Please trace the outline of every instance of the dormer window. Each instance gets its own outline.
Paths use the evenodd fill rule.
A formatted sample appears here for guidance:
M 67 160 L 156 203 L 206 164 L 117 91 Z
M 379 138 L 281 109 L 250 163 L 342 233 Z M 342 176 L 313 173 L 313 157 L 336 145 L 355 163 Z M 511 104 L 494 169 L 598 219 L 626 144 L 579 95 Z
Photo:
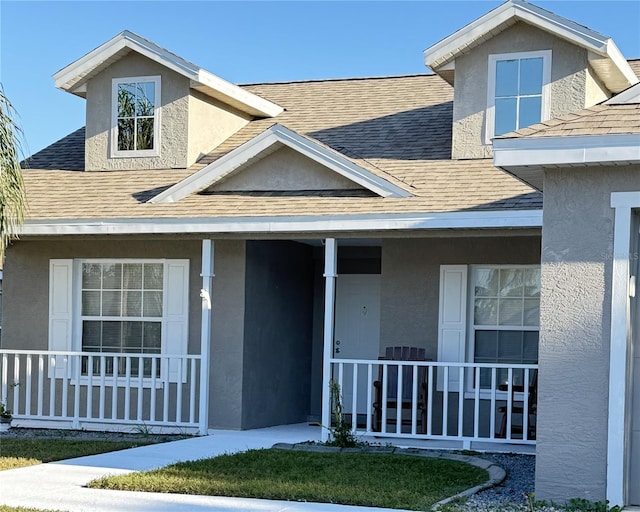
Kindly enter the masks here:
M 159 148 L 160 124 L 159 115 L 160 107 L 160 76 L 117 78 L 112 80 L 112 112 L 111 157 L 132 157 L 159 156 Z
M 497 136 L 527 127 L 549 118 L 549 103 L 551 60 L 551 50 L 493 55 L 489 55 L 487 121 L 486 130 L 486 143 L 491 143 L 492 137 Z

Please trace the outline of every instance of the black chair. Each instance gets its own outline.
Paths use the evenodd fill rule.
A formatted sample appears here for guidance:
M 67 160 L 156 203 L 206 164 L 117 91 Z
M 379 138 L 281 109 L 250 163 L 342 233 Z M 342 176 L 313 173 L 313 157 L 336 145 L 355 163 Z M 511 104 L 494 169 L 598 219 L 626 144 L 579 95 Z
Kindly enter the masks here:
M 378 380 L 374 381 L 375 399 L 373 406 L 373 431 L 382 431 L 382 413 L 383 405 L 386 400 L 387 424 L 396 424 L 398 406 L 403 410 L 411 411 L 413 403 L 413 367 L 409 366 L 402 367 L 402 397 L 398 401 L 398 369 L 400 365 L 387 365 L 387 381 L 386 398 L 383 399 L 383 377 L 384 365 L 380 365 Z M 417 421 L 422 433 L 426 432 L 428 395 L 429 388 L 428 377 L 428 370 L 426 366 L 418 367 L 417 406 Z M 405 346 L 386 347 L 385 357 L 378 357 L 382 361 L 431 361 L 425 357 L 425 348 Z M 402 425 L 411 425 L 411 418 L 403 419 Z M 392 409 L 394 414 L 389 414 Z M 398 432 L 402 431 L 400 426 Z
M 535 440 L 537 431 L 537 399 L 538 371 L 536 368 L 532 373 L 531 381 L 528 387 L 527 413 L 528 417 L 527 424 L 527 438 L 531 440 Z M 511 401 L 512 405 L 511 410 L 512 419 L 511 426 L 511 437 L 520 436 L 524 437 L 523 430 L 524 420 L 524 400 L 516 399 L 515 393 L 524 393 L 525 389 L 524 385 L 511 385 Z M 508 409 L 507 404 L 503 406 L 498 407 L 497 412 L 502 414 L 499 430 L 495 433 L 497 438 L 506 438 L 507 430 Z M 522 416 L 523 421 L 519 424 L 514 424 L 513 419 L 514 414 Z M 502 384 L 497 387 L 502 391 L 508 391 L 508 384 Z

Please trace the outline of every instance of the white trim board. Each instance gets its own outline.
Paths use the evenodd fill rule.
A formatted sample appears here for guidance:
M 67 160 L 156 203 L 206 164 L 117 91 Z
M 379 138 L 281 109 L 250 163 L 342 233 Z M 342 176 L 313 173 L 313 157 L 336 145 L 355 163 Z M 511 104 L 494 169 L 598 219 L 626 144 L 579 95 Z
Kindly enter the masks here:
M 283 144 L 346 178 L 383 197 L 411 197 L 410 193 L 396 185 L 353 163 L 336 151 L 327 148 L 279 124 L 275 124 L 260 134 L 178 183 L 149 200 L 150 203 L 172 203 L 206 188 L 214 183 L 219 182 L 258 155 L 266 153 L 278 143 Z
M 590 63 L 607 88 L 614 92 L 620 92 L 639 81 L 633 71 L 611 38 L 522 0 L 510 0 L 430 47 L 424 51 L 425 65 L 437 72 L 442 71 L 446 64 L 449 70 L 455 70 L 455 58 L 469 49 L 481 44 L 517 21 L 523 21 L 536 27 L 588 50 Z
M 53 76 L 56 87 L 71 93 L 83 96 L 86 91 L 86 81 L 95 74 L 131 51 L 136 52 L 191 80 L 191 87 L 249 114 L 258 117 L 274 117 L 282 112 L 283 108 L 276 104 L 249 92 L 193 64 L 150 41 L 132 32 L 125 30 L 77 60 L 58 71 Z
M 34 221 L 27 221 L 21 226 L 19 235 L 27 236 L 74 235 L 157 234 L 210 234 L 233 233 L 305 233 L 358 232 L 412 230 L 451 229 L 542 228 L 542 210 L 493 210 L 437 213 L 333 215 L 304 216 L 204 218 L 167 219 L 149 218 L 96 219 L 86 220 L 69 219 Z

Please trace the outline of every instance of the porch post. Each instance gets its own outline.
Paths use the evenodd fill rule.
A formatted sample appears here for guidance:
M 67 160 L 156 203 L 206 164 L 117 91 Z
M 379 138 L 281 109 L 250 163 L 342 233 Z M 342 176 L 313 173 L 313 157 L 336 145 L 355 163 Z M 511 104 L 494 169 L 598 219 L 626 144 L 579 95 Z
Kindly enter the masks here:
M 333 353 L 334 321 L 335 299 L 335 283 L 337 275 L 337 244 L 335 238 L 329 238 L 325 240 L 325 269 L 324 273 L 325 281 L 324 331 L 323 360 L 322 410 L 322 441 L 328 440 L 330 423 L 331 419 L 329 386 L 331 371 L 331 360 Z
M 214 241 L 202 239 L 202 268 L 201 272 L 202 282 L 202 288 L 200 294 L 202 301 L 201 326 L 201 342 L 200 385 L 199 408 L 199 431 L 200 435 L 207 435 L 208 431 L 209 380 L 209 371 L 211 332 L 211 307 L 212 279 L 214 276 Z

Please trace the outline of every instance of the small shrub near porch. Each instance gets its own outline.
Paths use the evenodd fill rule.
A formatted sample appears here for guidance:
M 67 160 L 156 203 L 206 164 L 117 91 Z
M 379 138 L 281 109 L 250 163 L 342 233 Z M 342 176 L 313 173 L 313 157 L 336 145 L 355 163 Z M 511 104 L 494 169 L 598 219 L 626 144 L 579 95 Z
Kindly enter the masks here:
M 253 450 L 243 453 L 175 464 L 161 469 L 121 476 L 101 478 L 92 482 L 88 486 L 95 488 L 256 498 L 296 501 L 307 501 L 418 510 L 426 510 L 438 501 L 486 481 L 488 477 L 485 470 L 456 461 L 399 455 L 361 453 L 313 453 L 301 451 L 270 450 Z

